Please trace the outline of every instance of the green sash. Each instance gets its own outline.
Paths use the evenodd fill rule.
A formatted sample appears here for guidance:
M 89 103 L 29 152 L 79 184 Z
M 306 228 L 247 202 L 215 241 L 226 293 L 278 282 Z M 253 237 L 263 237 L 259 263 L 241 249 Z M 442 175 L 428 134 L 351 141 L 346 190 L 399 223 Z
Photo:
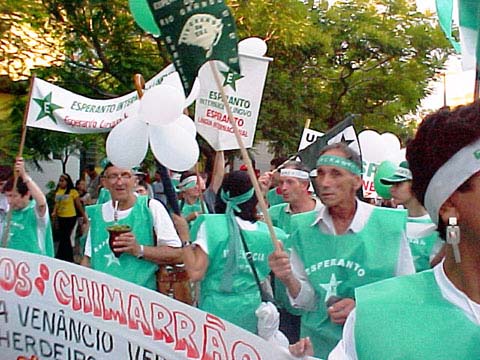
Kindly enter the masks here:
M 36 203 L 35 200 L 30 200 L 27 206 L 20 210 L 14 210 L 12 213 L 8 243 L 8 248 L 54 257 L 54 250 L 52 233 L 50 221 L 48 218 L 45 229 L 38 226 L 37 219 L 35 212 Z
M 234 275 L 231 292 L 227 293 L 220 290 L 221 285 L 228 254 L 228 246 L 227 217 L 222 214 L 202 215 L 202 222 L 206 228 L 209 263 L 205 276 L 201 283 L 201 293 L 199 301 L 199 308 L 222 318 L 253 333 L 257 333 L 257 319 L 255 315 L 255 311 L 261 302 L 259 290 L 254 278 L 252 271 L 243 251 L 239 260 L 239 272 Z M 261 222 L 257 222 L 257 230 L 253 231 L 241 230 L 243 236 L 253 257 L 254 264 L 260 280 L 264 280 L 270 271 L 268 264 L 268 255 L 274 250 L 267 226 Z M 276 233 L 279 238 L 284 239 L 285 235 L 282 230 L 276 228 Z
M 318 225 L 311 227 L 318 213 L 314 212 L 297 215 L 293 220 L 294 231 L 291 236 L 292 245 L 302 260 L 310 282 L 314 289 L 319 300 L 317 310 L 303 313 L 301 337 L 311 336 L 315 351 L 315 356 L 325 358 L 341 338 L 343 326 L 332 323 L 328 315 L 325 303 L 330 296 L 334 296 L 354 298 L 354 288 L 388 278 L 393 277 L 396 269 L 401 239 L 406 227 L 406 211 L 377 207 L 373 209 L 367 223 L 359 233 L 339 235 L 326 234 L 320 231 Z
M 155 273 L 158 267 L 155 263 L 143 259 L 139 259 L 132 255 L 124 253 L 118 258 L 115 257 L 109 246 L 108 241 L 109 236 L 106 228 L 114 223 L 113 221 L 109 222 L 105 222 L 102 215 L 102 204 L 86 207 L 90 222 L 91 250 L 91 264 L 92 268 L 122 279 L 150 289 L 157 290 Z M 152 217 L 148 205 L 148 196 L 139 196 L 136 201 L 133 208 L 128 216 L 124 219 L 118 220 L 117 224 L 127 224 L 132 227 L 132 231 L 135 235 L 138 243 L 149 246 L 154 246 Z
M 412 276 L 401 277 L 362 287 L 356 290 L 356 309 L 355 336 L 356 348 L 358 359 L 373 360 L 407 360 L 411 359 L 434 360 L 448 360 L 455 359 L 467 360 L 480 359 L 480 326 L 475 324 L 464 314 L 462 310 L 444 299 L 434 277 L 433 271 L 426 271 Z

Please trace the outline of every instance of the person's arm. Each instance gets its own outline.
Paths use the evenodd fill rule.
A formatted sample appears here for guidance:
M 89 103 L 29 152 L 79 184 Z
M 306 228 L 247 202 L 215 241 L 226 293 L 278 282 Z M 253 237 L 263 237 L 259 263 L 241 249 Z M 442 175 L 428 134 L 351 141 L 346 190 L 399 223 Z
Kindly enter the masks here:
M 212 178 L 209 187 L 215 194 L 218 193 L 218 192 L 220 188 L 224 177 L 225 171 L 225 165 L 224 152 L 223 150 L 221 151 L 217 151 L 215 157 L 212 175 Z
M 293 272 L 289 256 L 287 252 L 283 248 L 283 244 L 280 243 L 280 246 L 273 253 L 269 255 L 269 265 L 271 269 L 277 278 L 287 287 L 288 291 L 293 298 L 296 298 L 299 294 L 301 289 L 301 285 L 300 281 L 296 278 Z
M 82 261 L 81 259 L 80 265 L 90 268 L 91 266 L 90 257 L 88 256 L 83 256 Z
M 46 198 L 42 191 L 39 187 L 27 173 L 25 169 L 24 161 L 22 157 L 17 157 L 15 165 L 15 170 L 22 179 L 26 185 L 32 197 L 36 202 L 37 212 L 40 217 L 44 217 L 47 209 L 47 205 Z
M 80 199 L 80 197 L 76 197 L 74 200 L 74 203 L 75 207 L 77 210 L 81 215 L 84 220 L 84 223 L 88 223 L 88 218 L 84 210 L 84 208 Z
M 190 244 L 190 241 L 187 222 L 184 218 L 175 214 L 173 216 L 174 222 L 181 238 L 184 243 L 183 252 L 183 260 L 186 270 L 191 281 L 198 281 L 202 280 L 209 265 L 209 259 L 207 254 L 200 246 L 196 246 L 196 244 Z M 206 236 L 204 224 L 201 224 L 197 235 L 197 239 Z

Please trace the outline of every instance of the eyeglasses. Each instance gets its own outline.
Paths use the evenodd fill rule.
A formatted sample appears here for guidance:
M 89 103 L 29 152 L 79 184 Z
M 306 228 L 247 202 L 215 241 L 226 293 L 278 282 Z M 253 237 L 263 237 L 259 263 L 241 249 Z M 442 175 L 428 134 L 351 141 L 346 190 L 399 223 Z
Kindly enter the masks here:
M 123 173 L 121 174 L 110 174 L 106 176 L 106 178 L 110 183 L 114 183 L 118 181 L 118 179 L 121 179 L 123 181 L 127 181 L 131 179 L 132 178 L 132 174 L 130 173 Z

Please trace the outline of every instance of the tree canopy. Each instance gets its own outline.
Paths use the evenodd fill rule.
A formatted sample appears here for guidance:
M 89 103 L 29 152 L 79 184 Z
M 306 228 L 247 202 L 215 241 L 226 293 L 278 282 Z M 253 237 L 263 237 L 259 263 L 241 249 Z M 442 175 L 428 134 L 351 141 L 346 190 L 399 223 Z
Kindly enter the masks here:
M 411 126 L 400 120 L 402 116 L 416 109 L 420 101 L 428 92 L 427 83 L 442 66 L 449 52 L 449 45 L 433 19 L 416 11 L 411 0 L 339 0 L 330 8 L 325 1 L 273 0 L 228 0 L 236 19 L 239 37 L 257 36 L 266 40 L 269 48 L 267 55 L 274 58 L 269 70 L 255 139 L 269 140 L 276 153 L 293 153 L 298 145 L 300 134 L 306 119 L 311 119 L 313 128 L 324 131 L 336 124 L 350 112 L 362 115 L 356 129 L 372 128 L 382 131 L 389 130 L 405 138 L 411 131 Z M 41 56 L 48 54 L 50 61 L 48 65 L 36 65 L 35 73 L 42 78 L 79 94 L 96 98 L 119 96 L 134 89 L 132 78 L 135 73 L 140 73 L 149 78 L 169 63 L 167 52 L 161 41 L 139 28 L 129 11 L 127 2 L 123 0 L 7 0 L 0 7 L 2 22 L 0 29 L 0 55 L 8 60 L 0 65 L 0 71 L 13 79 L 12 70 L 23 72 L 29 65 L 28 56 Z M 35 159 L 68 146 L 84 148 L 99 142 L 98 138 L 70 136 L 33 129 L 27 138 L 26 149 Z M 10 117 L 18 129 L 21 122 L 21 108 L 25 102 L 16 101 L 16 111 Z M 31 47 L 32 36 L 18 35 L 18 29 L 35 32 L 39 46 Z M 0 138 L 0 151 L 6 146 Z M 48 137 L 48 143 L 40 140 Z

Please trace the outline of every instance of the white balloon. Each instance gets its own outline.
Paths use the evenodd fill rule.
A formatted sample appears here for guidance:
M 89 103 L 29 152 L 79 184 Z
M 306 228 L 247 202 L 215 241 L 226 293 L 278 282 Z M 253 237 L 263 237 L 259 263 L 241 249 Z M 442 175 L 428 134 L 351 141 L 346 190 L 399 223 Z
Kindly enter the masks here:
M 150 126 L 148 130 L 151 149 L 155 157 L 161 164 L 170 169 L 176 171 L 185 171 L 189 169 L 197 162 L 199 155 L 199 148 L 195 138 L 184 129 L 174 124 L 163 126 Z
M 195 80 L 190 93 L 186 99 L 184 103 L 184 108 L 186 108 L 192 104 L 198 97 L 200 92 L 201 87 L 200 83 L 200 79 L 197 77 Z
M 130 118 L 123 121 L 112 129 L 109 134 L 106 141 L 106 151 L 108 159 L 116 166 L 123 168 L 131 168 L 140 164 L 145 157 L 148 149 L 148 133 L 147 131 L 148 125 L 134 118 Z
M 184 114 L 182 114 L 174 123 L 181 127 L 189 133 L 192 137 L 196 137 L 196 127 L 194 121 L 188 116 Z
M 185 97 L 181 90 L 174 86 L 161 84 L 152 88 L 146 92 L 140 101 L 139 115 L 139 119 L 149 124 L 160 125 L 165 125 L 174 121 L 183 112 Z
M 378 132 L 371 130 L 365 130 L 360 132 L 358 136 L 362 154 L 362 159 L 371 162 L 380 163 L 384 160 L 386 149 L 386 145 L 380 134 Z
M 394 134 L 389 132 L 385 132 L 387 133 L 382 133 L 381 136 L 385 143 L 387 147 L 388 152 L 392 154 L 399 152 L 401 147 L 400 141 L 398 137 Z
M 252 37 L 244 39 L 238 43 L 238 49 L 239 53 L 241 53 L 259 56 L 263 56 L 266 54 L 267 50 L 267 45 L 265 41 L 264 40 L 257 37 Z
M 396 152 L 389 155 L 387 160 L 391 161 L 395 164 L 397 165 L 406 160 L 406 148 L 402 148 Z

